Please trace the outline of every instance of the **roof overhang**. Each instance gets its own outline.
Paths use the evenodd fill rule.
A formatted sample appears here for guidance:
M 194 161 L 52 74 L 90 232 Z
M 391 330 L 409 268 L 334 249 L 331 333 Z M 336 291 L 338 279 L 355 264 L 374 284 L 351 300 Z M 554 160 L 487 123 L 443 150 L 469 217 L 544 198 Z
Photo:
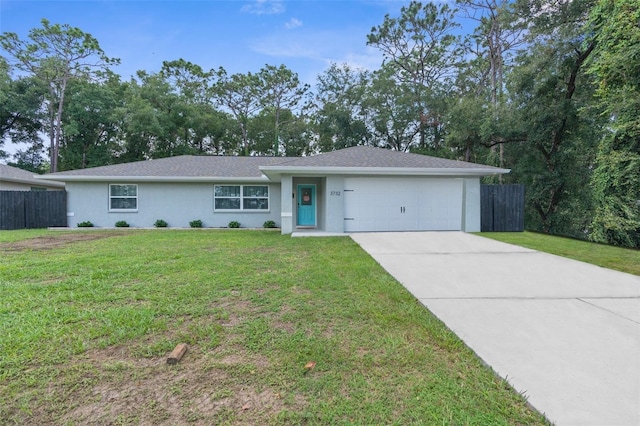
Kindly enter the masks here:
M 269 180 L 266 176 L 256 177 L 216 177 L 212 176 L 202 177 L 176 176 L 94 176 L 72 175 L 44 175 L 38 179 L 54 180 L 64 182 L 138 182 L 161 183 L 202 183 L 225 182 L 264 182 Z
M 272 166 L 262 166 L 258 168 L 269 178 L 278 182 L 283 174 L 301 176 L 336 175 L 400 176 L 420 176 L 443 177 L 478 177 L 509 173 L 511 169 L 491 168 L 416 168 L 394 167 L 294 167 Z
M 18 183 L 32 185 L 46 186 L 58 188 L 64 188 L 64 183 L 58 182 L 53 181 L 53 179 L 47 179 L 44 181 L 40 181 L 45 179 L 38 175 L 34 175 L 34 179 L 24 179 L 8 177 L 2 177 L 2 181 Z
M 491 168 L 417 168 L 395 167 L 318 167 L 302 166 L 294 167 L 272 166 L 262 166 L 258 168 L 264 174 L 259 177 L 254 177 L 186 176 L 106 176 L 70 175 L 54 174 L 33 176 L 39 180 L 46 180 L 52 185 L 65 185 L 52 181 L 67 182 L 138 182 L 161 183 L 203 183 L 226 182 L 263 182 L 270 181 L 279 182 L 282 175 L 310 176 L 337 175 L 384 176 L 419 176 L 442 177 L 478 177 L 509 173 L 511 169 Z

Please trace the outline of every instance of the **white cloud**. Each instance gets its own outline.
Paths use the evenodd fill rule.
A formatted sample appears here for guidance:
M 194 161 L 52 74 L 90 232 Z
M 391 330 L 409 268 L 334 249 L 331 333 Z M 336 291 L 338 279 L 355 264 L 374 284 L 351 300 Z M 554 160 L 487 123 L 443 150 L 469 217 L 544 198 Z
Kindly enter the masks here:
M 283 13 L 285 9 L 284 5 L 281 0 L 255 0 L 255 1 L 246 5 L 242 7 L 241 11 L 244 12 L 260 15 L 271 14 L 278 14 Z
M 318 74 L 327 69 L 332 63 L 343 64 L 348 64 L 351 68 L 358 69 L 374 70 L 379 68 L 382 62 L 382 54 L 378 50 L 366 45 L 359 29 L 351 30 L 346 29 L 341 31 L 302 31 L 293 38 L 287 33 L 275 34 L 252 41 L 251 48 L 254 52 L 271 57 L 288 64 L 302 63 L 306 66 L 297 69 L 295 65 L 290 65 L 291 69 L 301 72 L 300 76 L 302 80 L 313 85 Z
M 293 29 L 299 27 L 300 27 L 303 25 L 301 20 L 295 18 L 291 18 L 285 25 L 285 28 L 288 29 Z
M 345 63 L 354 69 L 363 69 L 371 71 L 379 69 L 381 67 L 383 59 L 382 53 L 378 50 L 371 47 L 365 47 L 364 49 L 358 52 L 350 52 L 343 56 L 339 61 L 335 60 L 330 62 Z
M 341 62 L 353 58 L 359 58 L 364 62 L 369 62 L 365 57 L 381 57 L 377 51 L 366 45 L 365 41 L 358 31 L 352 33 L 347 30 L 343 31 L 324 31 L 302 32 L 292 39 L 288 33 L 273 34 L 256 39 L 252 42 L 251 47 L 255 52 L 269 56 L 278 57 L 303 58 L 332 62 Z

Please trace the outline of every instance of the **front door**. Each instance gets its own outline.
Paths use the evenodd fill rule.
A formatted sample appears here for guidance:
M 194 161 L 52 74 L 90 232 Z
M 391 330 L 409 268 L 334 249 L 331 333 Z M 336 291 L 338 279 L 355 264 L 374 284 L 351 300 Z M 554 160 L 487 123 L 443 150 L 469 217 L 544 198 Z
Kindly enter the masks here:
M 307 185 L 298 185 L 297 190 L 297 226 L 316 226 L 316 189 L 315 185 L 305 184 Z

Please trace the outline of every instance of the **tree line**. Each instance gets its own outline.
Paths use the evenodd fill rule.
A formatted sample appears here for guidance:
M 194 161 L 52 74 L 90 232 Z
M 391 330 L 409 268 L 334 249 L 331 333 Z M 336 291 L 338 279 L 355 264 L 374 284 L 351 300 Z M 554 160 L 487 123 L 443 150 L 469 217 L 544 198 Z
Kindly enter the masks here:
M 315 88 L 301 82 L 297 74 L 284 65 L 266 65 L 257 72 L 229 74 L 223 67 L 207 70 L 184 60 L 165 61 L 160 72 L 140 71 L 126 82 L 109 68 L 119 60 L 106 56 L 96 39 L 80 29 L 44 21 L 23 40 L 13 33 L 0 34 L 0 157 L 5 143 L 27 142 L 29 147 L 12 156 L 14 165 L 35 171 L 59 171 L 186 154 L 300 156 L 358 145 L 368 145 L 495 165 L 513 170 L 501 180 L 526 184 L 526 224 L 529 229 L 636 248 L 640 247 L 640 23 L 640 8 L 635 0 L 574 0 L 566 3 L 549 0 L 459 0 L 456 5 L 412 2 L 393 16 L 385 15 L 366 37 L 366 43 L 382 52 L 384 60 L 376 70 L 355 69 L 345 64 L 333 64 L 318 76 Z

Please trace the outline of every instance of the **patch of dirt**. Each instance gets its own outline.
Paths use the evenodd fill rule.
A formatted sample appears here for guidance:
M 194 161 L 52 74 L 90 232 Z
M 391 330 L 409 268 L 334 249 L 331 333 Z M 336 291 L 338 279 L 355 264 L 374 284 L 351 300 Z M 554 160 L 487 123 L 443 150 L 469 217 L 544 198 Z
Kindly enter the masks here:
M 47 250 L 56 248 L 63 245 L 83 241 L 89 241 L 113 237 L 125 235 L 126 234 L 121 232 L 101 231 L 95 232 L 86 232 L 53 234 L 45 236 L 27 239 L 9 243 L 0 243 L 0 251 L 12 251 L 35 250 Z
M 215 307 L 223 310 L 227 313 L 227 317 L 219 322 L 223 327 L 234 327 L 239 325 L 252 314 L 255 314 L 255 309 L 250 301 L 244 300 L 240 300 L 232 302 L 230 301 L 223 300 L 216 302 Z
M 216 314 L 195 318 L 187 317 L 164 332 L 143 338 L 129 344 L 90 350 L 70 359 L 59 367 L 59 373 L 42 393 L 52 397 L 36 398 L 30 406 L 30 412 L 17 413 L 15 405 L 10 412 L 18 423 L 47 425 L 62 424 L 102 425 L 124 424 L 147 425 L 249 425 L 274 423 L 282 411 L 302 412 L 308 404 L 304 397 L 296 393 L 282 391 L 280 387 L 265 382 L 264 376 L 273 366 L 269 357 L 246 350 L 236 328 L 246 319 L 256 314 L 255 306 L 249 301 L 232 296 L 218 300 Z M 196 344 L 189 345 L 186 353 L 177 365 L 167 365 L 168 352 L 160 357 L 142 357 L 140 349 L 162 339 L 177 340 L 195 323 L 218 323 L 223 329 L 219 344 L 214 348 L 205 348 Z M 277 327 L 289 328 L 289 324 L 278 322 Z M 226 313 L 221 319 L 220 308 Z
M 287 305 L 282 305 L 278 313 L 272 320 L 272 326 L 277 329 L 284 331 L 292 335 L 297 329 L 296 324 L 290 321 L 284 320 L 283 317 L 287 317 L 289 314 L 293 313 L 293 309 Z
M 260 369 L 268 368 L 270 364 L 268 358 L 258 355 L 252 355 L 248 353 L 241 347 L 235 345 L 226 353 L 219 351 L 220 357 L 216 359 L 216 363 L 227 366 L 248 365 L 248 364 Z
M 90 387 L 76 391 L 72 398 L 76 402 L 74 407 L 59 419 L 61 423 L 101 425 L 106 424 L 177 425 L 208 425 L 221 423 L 243 425 L 267 423 L 284 409 L 298 410 L 305 404 L 301 398 L 294 398 L 293 406 L 277 390 L 263 386 L 257 387 L 249 378 L 240 380 L 235 376 L 234 367 L 250 364 L 259 368 L 268 366 L 268 360 L 250 355 L 240 348 L 228 347 L 223 351 L 203 352 L 196 346 L 191 346 L 178 365 L 168 366 L 165 358 L 139 359 L 131 357 L 126 347 L 117 347 L 86 353 L 83 357 L 97 369 L 103 377 Z

